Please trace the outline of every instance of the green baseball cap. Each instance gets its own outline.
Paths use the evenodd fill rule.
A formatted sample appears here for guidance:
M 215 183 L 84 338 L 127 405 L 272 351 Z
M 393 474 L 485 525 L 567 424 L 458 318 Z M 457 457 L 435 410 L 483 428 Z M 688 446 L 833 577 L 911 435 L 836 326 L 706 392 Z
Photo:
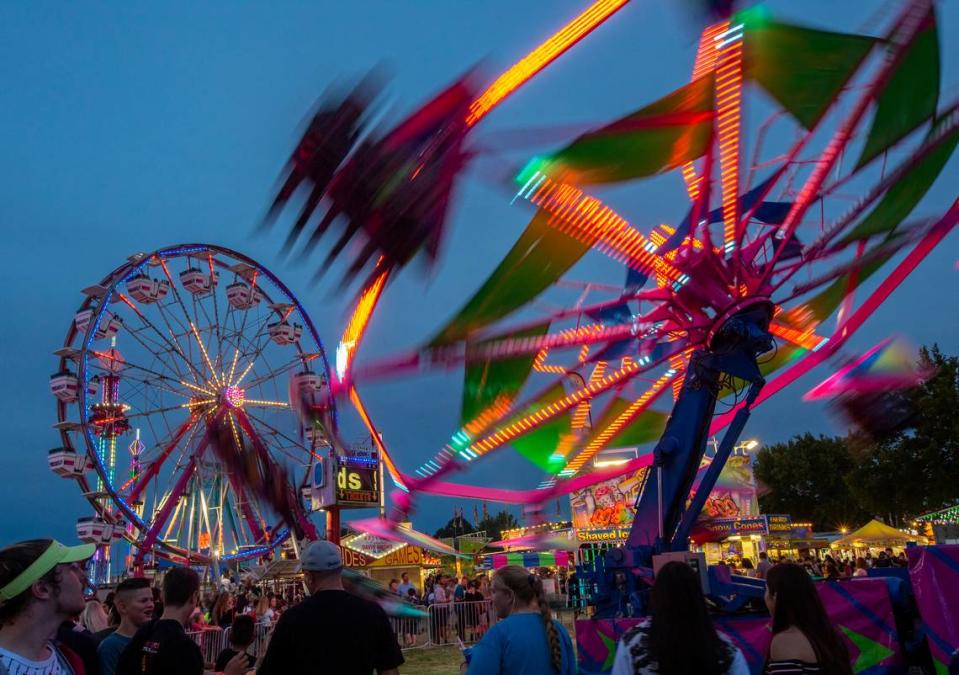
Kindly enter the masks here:
M 67 546 L 57 541 L 53 540 L 47 549 L 21 573 L 0 590 L 0 602 L 10 600 L 26 590 L 34 583 L 59 564 L 72 563 L 86 560 L 94 555 L 96 548 L 94 544 L 85 544 L 74 546 Z

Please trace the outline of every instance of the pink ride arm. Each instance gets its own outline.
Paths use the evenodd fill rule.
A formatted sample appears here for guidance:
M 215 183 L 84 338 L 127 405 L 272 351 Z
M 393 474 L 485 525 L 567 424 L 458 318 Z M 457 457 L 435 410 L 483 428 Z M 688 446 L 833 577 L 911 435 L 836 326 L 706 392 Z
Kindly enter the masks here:
M 885 279 L 868 299 L 850 316 L 848 320 L 836 329 L 836 333 L 818 351 L 807 353 L 801 360 L 766 384 L 751 408 L 755 407 L 793 382 L 820 364 L 837 351 L 865 321 L 872 313 L 949 233 L 959 221 L 959 200 L 957 200 L 947 212 L 916 245 L 894 271 Z M 743 404 L 739 404 L 727 412 L 714 418 L 709 434 L 714 434 L 725 428 L 732 420 L 736 412 Z
M 550 489 L 512 490 L 464 485 L 437 481 L 419 486 L 408 477 L 404 477 L 407 482 L 411 482 L 417 491 L 435 495 L 457 497 L 506 503 L 531 505 L 541 503 L 577 490 L 651 466 L 652 462 L 652 453 L 631 460 L 625 464 L 595 472 L 558 483 Z

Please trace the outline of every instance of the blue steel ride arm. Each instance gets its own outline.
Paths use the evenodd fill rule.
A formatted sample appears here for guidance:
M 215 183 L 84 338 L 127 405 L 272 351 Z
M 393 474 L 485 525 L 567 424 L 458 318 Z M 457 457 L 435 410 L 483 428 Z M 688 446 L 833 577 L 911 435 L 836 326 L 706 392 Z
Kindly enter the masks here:
M 749 407 L 765 383 L 755 358 L 773 347 L 773 340 L 768 331 L 770 308 L 766 305 L 757 305 L 730 318 L 708 347 L 693 354 L 684 384 L 662 436 L 654 451 L 655 459 L 637 503 L 635 516 L 627 543 L 628 548 L 654 551 L 685 550 L 689 533 L 749 415 Z M 739 411 L 724 437 L 717 455 L 701 480 L 693 499 L 687 506 L 705 451 L 710 426 L 724 373 L 749 383 L 750 387 L 745 406 Z

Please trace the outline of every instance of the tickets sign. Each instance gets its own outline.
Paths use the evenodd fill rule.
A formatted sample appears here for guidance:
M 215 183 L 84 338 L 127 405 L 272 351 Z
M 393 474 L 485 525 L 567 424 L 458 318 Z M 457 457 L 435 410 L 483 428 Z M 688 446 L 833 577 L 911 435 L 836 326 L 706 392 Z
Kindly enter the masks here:
M 341 505 L 358 506 L 370 506 L 379 504 L 380 496 L 379 473 L 379 464 L 376 458 L 363 458 L 352 456 L 338 456 L 336 463 L 336 470 L 334 474 L 336 502 Z

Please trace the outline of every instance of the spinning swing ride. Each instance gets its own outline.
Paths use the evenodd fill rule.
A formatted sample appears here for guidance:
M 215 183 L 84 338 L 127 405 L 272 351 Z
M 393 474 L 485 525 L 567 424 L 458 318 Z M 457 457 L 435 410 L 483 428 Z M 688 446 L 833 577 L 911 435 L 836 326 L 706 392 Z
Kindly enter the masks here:
M 959 100 L 940 103 L 940 59 L 935 7 L 927 0 L 897 4 L 880 35 L 843 33 L 778 22 L 759 7 L 729 13 L 703 30 L 688 84 L 529 163 L 515 174 L 514 199 L 533 205 L 538 211 L 505 258 L 457 314 L 422 347 L 390 358 L 357 363 L 358 347 L 391 278 L 419 252 L 436 259 L 453 188 L 475 153 L 470 141 L 485 116 L 544 66 L 627 4 L 600 0 L 481 92 L 474 73 L 459 80 L 387 134 L 371 131 L 353 148 L 335 130 L 325 135 L 312 126 L 291 160 L 287 183 L 273 207 L 276 217 L 296 180 L 310 184 L 312 193 L 287 237 L 293 247 L 321 201 L 328 206 L 303 247 L 307 254 L 337 226 L 341 235 L 319 267 L 320 272 L 357 237 L 346 280 L 365 274 L 358 302 L 337 350 L 333 393 L 351 400 L 378 444 L 396 487 L 390 517 L 353 524 L 374 534 L 402 540 L 417 535 L 400 526 L 423 495 L 443 495 L 523 504 L 532 513 L 549 499 L 595 482 L 649 467 L 626 550 L 631 564 L 648 566 L 653 553 L 687 548 L 689 531 L 752 409 L 834 355 L 957 224 L 959 201 L 941 213 L 911 217 L 959 143 Z M 383 443 L 358 391 L 377 379 L 452 367 L 466 369 L 461 424 L 435 458 L 405 474 Z M 674 174 L 689 195 L 674 224 L 661 224 L 645 234 L 587 190 Z M 614 295 L 528 320 L 531 305 L 591 249 L 625 266 L 626 282 Z M 514 447 L 545 472 L 539 485 L 523 492 L 447 481 L 504 447 Z M 613 469 L 583 473 L 601 450 L 659 440 L 654 451 Z M 743 108 L 760 91 L 778 108 L 752 139 L 745 134 Z M 784 152 L 772 154 L 763 144 L 772 124 L 790 129 L 796 138 Z M 708 436 L 726 430 L 710 470 L 700 470 Z M 316 157 L 323 168 L 314 179 L 306 167 Z

